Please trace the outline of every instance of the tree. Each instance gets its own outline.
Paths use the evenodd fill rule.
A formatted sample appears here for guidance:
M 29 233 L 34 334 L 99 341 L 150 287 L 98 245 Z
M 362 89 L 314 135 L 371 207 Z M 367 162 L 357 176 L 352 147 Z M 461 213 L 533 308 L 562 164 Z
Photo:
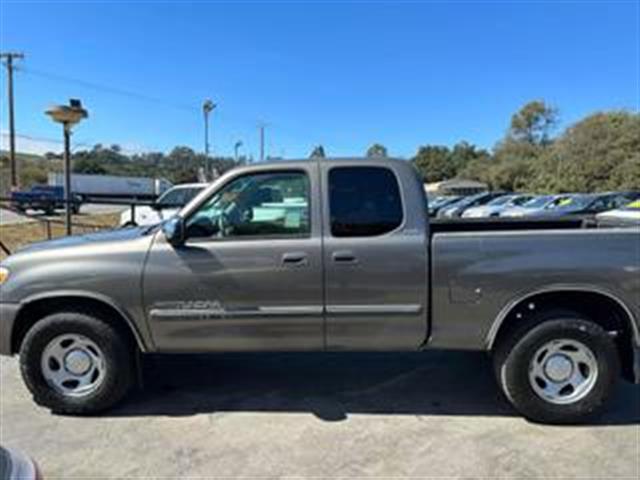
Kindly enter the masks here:
M 454 146 L 450 153 L 450 160 L 453 164 L 456 172 L 456 176 L 465 176 L 460 173 L 472 162 L 486 160 L 490 158 L 490 154 L 486 150 L 477 148 L 476 146 L 465 141 L 461 141 L 454 145 Z
M 312 151 L 309 158 L 326 158 L 326 156 L 324 148 L 322 145 L 317 145 Z
M 520 142 L 525 142 L 534 145 L 544 145 L 549 143 L 551 133 L 556 126 L 558 121 L 558 112 L 556 108 L 548 105 L 542 100 L 535 100 L 526 104 L 516 113 L 512 116 L 508 136 L 513 140 Z
M 381 158 L 388 157 L 388 152 L 386 147 L 378 143 L 375 143 L 369 147 L 366 152 L 366 156 L 370 158 Z
M 107 174 L 106 168 L 98 162 L 95 158 L 87 157 L 83 157 L 73 162 L 73 172 L 83 174 Z
M 545 153 L 540 163 L 537 184 L 537 188 L 558 191 L 573 191 L 590 192 L 623 189 L 640 189 L 640 114 L 623 111 L 597 113 L 589 116 L 568 128 Z
M 458 142 L 451 150 L 445 146 L 439 146 L 429 145 L 420 147 L 416 155 L 413 159 L 414 166 L 420 171 L 425 181 L 430 182 L 435 182 L 450 179 L 456 177 L 476 179 L 467 175 L 467 167 L 474 162 L 477 166 L 491 158 L 490 154 L 486 150 L 480 149 L 473 145 L 465 141 Z
M 426 146 L 421 146 L 412 161 L 414 165 L 422 175 L 425 182 L 437 182 L 455 177 L 456 171 L 455 166 L 450 158 L 450 151 L 448 147 L 444 146 L 437 146 L 430 145 Z

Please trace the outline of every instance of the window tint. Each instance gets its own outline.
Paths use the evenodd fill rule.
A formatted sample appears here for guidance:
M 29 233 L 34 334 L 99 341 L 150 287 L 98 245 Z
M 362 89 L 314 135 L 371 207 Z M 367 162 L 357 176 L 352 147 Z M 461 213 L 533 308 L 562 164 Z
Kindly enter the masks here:
M 358 237 L 379 235 L 392 231 L 402 224 L 403 218 L 402 204 L 398 184 L 394 174 L 388 168 L 376 167 L 338 167 L 330 170 L 329 177 L 329 192 L 331 232 L 334 237 Z
M 233 180 L 219 191 L 196 212 L 187 222 L 187 238 L 215 237 L 222 238 L 285 236 L 298 236 L 310 234 L 309 209 L 309 181 L 304 173 L 292 172 L 247 175 Z

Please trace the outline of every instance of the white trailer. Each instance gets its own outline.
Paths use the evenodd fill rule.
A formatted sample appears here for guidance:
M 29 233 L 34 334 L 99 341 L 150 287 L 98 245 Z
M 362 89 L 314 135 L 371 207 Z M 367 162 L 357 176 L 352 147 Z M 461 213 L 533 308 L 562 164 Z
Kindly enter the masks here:
M 72 193 L 83 199 L 94 198 L 125 198 L 154 199 L 163 193 L 172 186 L 171 182 L 163 178 L 158 179 L 142 177 L 130 177 L 106 175 L 78 174 L 71 174 L 71 189 Z M 56 186 L 64 186 L 64 177 L 63 173 L 49 173 L 48 178 L 49 185 Z

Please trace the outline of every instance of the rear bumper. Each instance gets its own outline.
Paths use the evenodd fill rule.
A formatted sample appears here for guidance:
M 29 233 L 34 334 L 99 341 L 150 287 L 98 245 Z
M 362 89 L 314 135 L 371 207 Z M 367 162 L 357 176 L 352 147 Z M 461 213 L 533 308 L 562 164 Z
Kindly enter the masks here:
M 11 343 L 11 339 L 15 321 L 16 318 L 21 305 L 20 304 L 6 303 L 0 303 L 0 355 L 12 355 Z

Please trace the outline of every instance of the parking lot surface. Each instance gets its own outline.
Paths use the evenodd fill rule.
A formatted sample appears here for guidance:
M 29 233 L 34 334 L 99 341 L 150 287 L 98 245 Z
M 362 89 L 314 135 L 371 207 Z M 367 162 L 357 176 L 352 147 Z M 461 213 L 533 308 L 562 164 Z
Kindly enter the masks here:
M 345 477 L 588 478 L 640 478 L 640 388 L 622 382 L 606 416 L 589 426 L 557 427 L 531 424 L 518 416 L 498 394 L 486 355 L 451 352 L 429 352 L 418 354 L 300 354 L 192 356 L 152 358 L 145 367 L 146 387 L 116 409 L 97 417 L 60 417 L 34 405 L 20 379 L 17 359 L 0 358 L 0 441 L 6 446 L 18 448 L 36 458 L 46 478 L 225 477 Z

